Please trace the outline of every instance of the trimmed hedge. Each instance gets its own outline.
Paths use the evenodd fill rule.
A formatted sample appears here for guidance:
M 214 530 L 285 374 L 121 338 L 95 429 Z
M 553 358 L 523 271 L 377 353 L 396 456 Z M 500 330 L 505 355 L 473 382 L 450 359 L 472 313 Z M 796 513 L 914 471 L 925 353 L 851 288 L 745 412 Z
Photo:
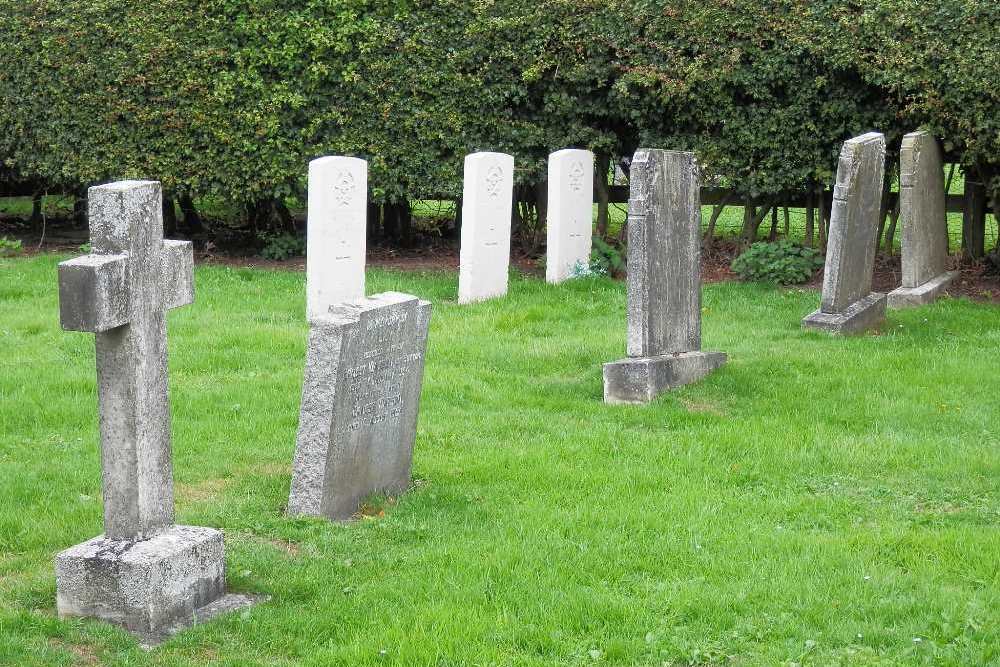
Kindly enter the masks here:
M 1000 3 L 963 0 L 938 5 L 910 0 L 764 0 L 687 0 L 668 4 L 646 0 L 281 0 L 0 0 L 0 167 L 8 178 L 36 181 L 55 191 L 125 177 L 156 178 L 175 194 L 211 195 L 242 204 L 302 193 L 307 160 L 326 153 L 352 154 L 369 158 L 372 193 L 377 202 L 398 202 L 412 196 L 459 196 L 463 156 L 474 149 L 502 150 L 516 155 L 518 183 L 531 185 L 543 177 L 548 152 L 567 146 L 582 146 L 604 155 L 629 155 L 641 144 L 697 150 L 710 173 L 747 195 L 776 194 L 831 180 L 842 140 L 872 128 L 884 131 L 892 142 L 922 123 L 938 133 L 953 156 L 1000 191 L 1000 120 L 997 113 L 1000 70 L 994 32 L 1000 21 Z

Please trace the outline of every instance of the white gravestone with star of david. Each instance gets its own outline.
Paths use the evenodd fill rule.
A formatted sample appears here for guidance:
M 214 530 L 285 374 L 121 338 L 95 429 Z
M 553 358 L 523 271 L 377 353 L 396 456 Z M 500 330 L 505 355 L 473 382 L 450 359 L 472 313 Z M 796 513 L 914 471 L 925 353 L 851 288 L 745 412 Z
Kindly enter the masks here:
M 594 155 L 588 150 L 565 149 L 550 154 L 548 169 L 548 197 L 546 279 L 548 283 L 559 283 L 574 276 L 575 272 L 589 267 L 592 239 Z
M 358 158 L 338 156 L 327 156 L 312 161 L 309 166 L 307 244 L 307 313 L 309 318 L 326 314 L 332 305 L 365 297 L 367 192 L 367 161 Z
M 465 157 L 458 302 L 464 304 L 505 295 L 507 291 L 510 254 L 514 159 L 511 155 L 489 152 L 478 152 Z

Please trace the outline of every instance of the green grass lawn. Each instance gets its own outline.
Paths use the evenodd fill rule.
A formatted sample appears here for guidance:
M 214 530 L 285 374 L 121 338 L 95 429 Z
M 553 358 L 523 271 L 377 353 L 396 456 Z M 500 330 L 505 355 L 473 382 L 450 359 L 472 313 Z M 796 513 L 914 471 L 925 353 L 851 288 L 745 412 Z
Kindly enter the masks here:
M 0 262 L 0 665 L 593 665 L 1000 665 L 1000 419 L 996 355 L 1000 344 L 1000 308 L 959 299 L 891 315 L 881 334 L 845 339 L 800 330 L 799 320 L 818 304 L 818 292 L 718 283 L 704 289 L 704 347 L 729 352 L 731 362 L 699 383 L 674 392 L 645 407 L 604 406 L 600 365 L 624 355 L 625 285 L 587 278 L 559 287 L 515 276 L 509 297 L 473 306 L 456 306 L 456 275 L 369 271 L 369 291 L 404 290 L 435 301 L 411 490 L 377 515 L 344 525 L 285 517 L 306 340 L 304 274 L 199 266 L 196 304 L 171 312 L 169 323 L 174 455 L 178 521 L 225 529 L 230 589 L 273 596 L 263 605 L 193 629 L 146 654 L 126 632 L 95 621 L 61 621 L 55 616 L 53 555 L 102 531 L 93 336 L 59 330 L 55 255 Z

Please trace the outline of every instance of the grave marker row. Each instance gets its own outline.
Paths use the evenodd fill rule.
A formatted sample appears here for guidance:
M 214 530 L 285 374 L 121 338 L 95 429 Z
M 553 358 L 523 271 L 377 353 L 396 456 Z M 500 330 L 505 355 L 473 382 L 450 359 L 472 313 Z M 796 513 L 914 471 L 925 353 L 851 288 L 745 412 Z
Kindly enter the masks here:
M 216 529 L 174 525 L 165 311 L 194 302 L 192 244 L 162 239 L 162 195 L 157 182 L 127 181 L 91 188 L 89 195 L 92 254 L 59 265 L 60 315 L 63 329 L 95 333 L 99 397 L 105 534 L 64 551 L 56 557 L 57 603 L 60 616 L 93 616 L 117 623 L 153 644 L 184 626 L 258 600 L 252 596 L 225 595 L 224 535 Z M 369 493 L 403 493 L 409 483 L 432 304 L 410 295 L 393 292 L 364 296 L 367 163 L 354 158 L 325 157 L 310 163 L 307 280 L 308 346 L 288 514 L 350 519 Z M 607 403 L 646 403 L 665 391 L 697 380 L 726 363 L 725 353 L 701 351 L 700 174 L 693 153 L 640 148 L 632 162 L 628 229 L 629 241 L 627 358 L 604 365 L 604 396 Z M 885 296 L 870 291 L 885 152 L 884 137 L 872 132 L 846 142 L 840 158 L 821 308 L 803 320 L 804 326 L 845 333 L 872 327 L 884 318 Z M 465 217 L 459 301 L 468 302 L 506 291 L 513 157 L 482 152 L 466 159 Z M 944 271 L 947 246 L 943 216 L 940 151 L 927 133 L 913 133 L 903 144 L 904 285 L 900 303 L 915 303 L 937 294 L 952 276 Z M 549 281 L 564 280 L 588 254 L 593 155 L 573 150 L 553 154 Z

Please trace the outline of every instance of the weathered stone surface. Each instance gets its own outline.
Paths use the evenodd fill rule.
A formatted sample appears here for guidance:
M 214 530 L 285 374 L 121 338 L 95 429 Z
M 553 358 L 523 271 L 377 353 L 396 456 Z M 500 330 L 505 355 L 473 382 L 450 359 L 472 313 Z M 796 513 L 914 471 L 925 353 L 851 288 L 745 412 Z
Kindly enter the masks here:
M 60 615 L 97 617 L 125 627 L 147 642 L 155 641 L 195 618 L 194 611 L 224 594 L 223 535 L 216 530 L 174 525 L 165 310 L 193 302 L 193 254 L 190 242 L 163 241 L 161 189 L 157 182 L 121 182 L 89 189 L 89 200 L 92 254 L 60 264 L 60 313 L 64 328 L 95 332 L 99 398 L 105 534 L 57 555 L 57 604 Z
M 889 294 L 889 306 L 895 308 L 917 305 L 933 301 L 947 286 L 955 275 L 946 273 L 948 252 L 948 240 L 943 162 L 938 143 L 929 132 L 919 131 L 907 135 L 903 138 L 900 155 L 900 221 L 902 225 L 902 287 Z
M 333 307 L 327 316 L 314 319 L 311 326 L 288 514 L 322 516 L 335 520 L 350 519 L 366 496 L 376 492 L 399 493 L 408 488 L 418 413 L 431 304 L 409 295 L 390 292 Z
M 122 326 L 128 322 L 130 306 L 127 255 L 88 255 L 60 263 L 58 272 L 60 299 L 60 316 L 63 330 L 98 333 Z
M 726 363 L 727 356 L 720 352 L 705 352 L 696 351 L 663 356 L 639 358 L 629 358 L 606 364 L 604 368 L 604 394 L 605 402 L 611 404 L 632 404 L 647 403 L 665 391 L 694 382 Z
M 959 270 L 942 273 L 916 287 L 911 288 L 901 287 L 894 290 L 888 294 L 888 307 L 898 309 L 923 305 L 931 303 L 939 298 L 960 274 Z
M 877 239 L 877 232 L 884 173 L 885 141 L 882 134 L 872 132 L 847 141 L 841 151 L 832 205 L 828 248 L 825 266 L 821 310 L 826 313 L 841 313 L 852 304 L 870 294 Z
M 335 156 L 329 156 L 313 160 L 309 166 L 307 242 L 307 316 L 311 318 L 325 315 L 331 305 L 364 297 L 365 287 L 367 204 L 367 161 L 358 158 Z
M 126 628 L 147 642 L 160 640 L 178 625 L 191 624 L 196 610 L 218 599 L 224 594 L 225 576 L 223 537 L 221 532 L 208 528 L 185 526 L 174 526 L 149 539 L 136 541 L 109 539 L 103 535 L 63 551 L 56 556 L 57 608 L 60 616 L 96 617 Z
M 664 391 L 695 381 L 725 363 L 726 355 L 719 352 L 701 352 L 700 205 L 700 177 L 693 153 L 640 149 L 632 159 L 628 230 L 628 315 L 627 358 L 604 366 L 605 402 L 610 403 L 642 403 L 650 401 Z
M 173 305 L 182 305 L 193 300 L 192 255 L 190 242 L 164 243 L 160 183 L 128 181 L 90 188 L 89 197 L 92 255 L 60 264 L 60 310 L 67 328 L 95 331 L 101 430 L 105 532 L 110 539 L 139 540 L 153 536 L 173 524 L 173 490 L 171 470 L 165 310 Z
M 803 328 L 824 330 L 834 334 L 857 334 L 877 326 L 885 320 L 886 300 L 886 294 L 873 292 L 849 305 L 844 311 L 836 313 L 827 313 L 820 310 L 815 311 L 802 320 Z
M 589 267 L 592 240 L 594 155 L 588 150 L 566 149 L 552 153 L 549 158 L 548 169 L 548 192 L 546 278 L 549 283 L 558 283 L 572 277 L 574 270 L 578 265 Z
M 883 135 L 872 132 L 844 142 L 840 157 L 831 213 L 829 238 L 820 310 L 803 319 L 802 326 L 809 328 L 817 328 L 837 333 L 857 332 L 862 325 L 868 327 L 877 325 L 884 315 L 885 303 L 884 295 L 871 293 L 873 267 L 877 243 L 877 232 L 884 175 L 885 143 Z
M 505 295 L 508 287 L 513 184 L 514 157 L 501 153 L 482 152 L 469 155 L 465 158 L 458 302 L 463 304 Z
M 629 357 L 643 357 L 699 350 L 701 345 L 700 210 L 700 178 L 693 153 L 673 151 L 640 149 L 636 152 L 631 165 L 631 185 L 628 222 L 628 325 L 627 352 Z

